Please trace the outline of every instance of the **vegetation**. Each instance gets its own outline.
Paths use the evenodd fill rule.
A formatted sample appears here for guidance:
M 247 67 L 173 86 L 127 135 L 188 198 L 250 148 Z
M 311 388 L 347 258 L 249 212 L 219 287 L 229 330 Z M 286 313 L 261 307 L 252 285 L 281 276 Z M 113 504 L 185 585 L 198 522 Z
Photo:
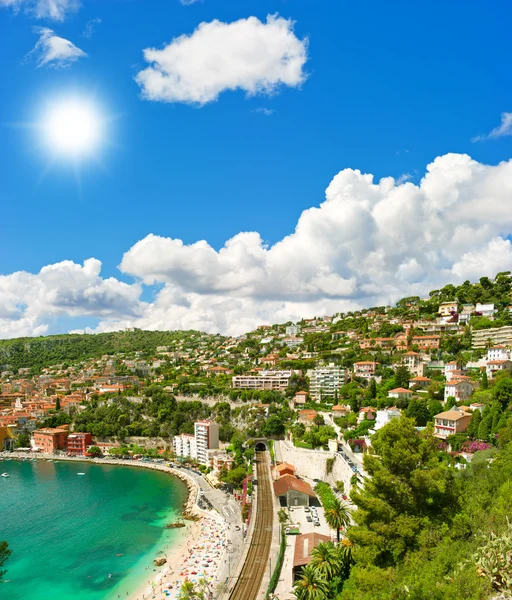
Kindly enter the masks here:
M 0 544 L 0 568 L 3 566 L 11 554 L 12 551 L 9 549 L 8 544 L 6 541 L 1 541 Z M 2 582 L 2 578 L 5 574 L 7 570 L 0 570 L 0 583 Z
M 267 600 L 275 590 L 279 581 L 283 565 L 286 548 L 286 537 L 283 526 L 281 528 L 281 535 L 279 552 L 275 567 L 270 580 L 266 596 Z M 281 524 L 282 522 L 280 517 Z

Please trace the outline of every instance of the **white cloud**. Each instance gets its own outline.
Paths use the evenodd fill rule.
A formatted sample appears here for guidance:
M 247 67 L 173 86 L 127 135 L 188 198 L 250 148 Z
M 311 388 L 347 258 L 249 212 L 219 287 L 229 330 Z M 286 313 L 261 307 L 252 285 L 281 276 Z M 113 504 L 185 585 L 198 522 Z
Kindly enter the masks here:
M 41 36 L 32 51 L 26 57 L 27 59 L 34 58 L 38 67 L 48 66 L 57 68 L 70 66 L 71 64 L 79 59 L 87 56 L 87 54 L 68 40 L 56 35 L 54 31 L 48 28 L 35 28 L 36 32 Z
M 503 112 L 501 116 L 501 121 L 500 125 L 493 129 L 489 134 L 476 136 L 477 137 L 472 138 L 471 142 L 477 142 L 500 137 L 512 135 L 512 113 Z
M 179 0 L 181 4 L 185 6 L 189 6 L 203 0 Z
M 328 186 L 324 203 L 303 211 L 293 232 L 272 245 L 266 245 L 258 232 L 240 232 L 217 250 L 204 241 L 186 245 L 179 239 L 149 235 L 132 246 L 121 259 L 120 270 L 142 284 L 129 285 L 114 279 L 101 279 L 99 262 L 92 259 L 81 266 L 68 261 L 47 267 L 38 274 L 17 273 L 0 278 L 0 335 L 14 335 L 18 331 L 41 331 L 52 315 L 93 315 L 101 318 L 98 332 L 130 327 L 153 329 L 191 328 L 237 335 L 262 323 L 279 322 L 389 303 L 410 295 L 423 295 L 446 284 L 472 280 L 512 268 L 512 213 L 508 207 L 512 191 L 512 160 L 491 167 L 477 162 L 466 155 L 448 154 L 435 159 L 418 185 L 408 182 L 400 184 L 390 176 L 375 182 L 372 175 L 347 168 L 336 175 Z M 142 285 L 157 285 L 153 302 L 140 301 Z
M 58 21 L 63 21 L 69 12 L 73 12 L 78 10 L 80 6 L 80 0 L 0 0 L 0 7 L 9 7 L 17 11 L 22 9 L 26 12 L 40 19 L 50 19 Z
M 50 318 L 62 316 L 76 317 L 89 316 L 107 319 L 141 317 L 144 312 L 144 304 L 139 299 L 142 290 L 138 284 L 126 284 L 114 278 L 103 279 L 100 274 L 102 264 L 96 259 L 87 259 L 82 266 L 69 260 L 43 267 L 39 273 L 35 274 L 22 271 L 0 276 L 0 337 L 13 337 L 21 335 L 39 335 L 47 331 L 48 327 L 46 321 Z
M 259 107 L 261 108 L 257 108 L 252 112 L 264 114 L 266 116 L 270 116 L 274 114 L 276 112 L 275 109 L 270 109 L 263 107 Z
M 150 65 L 136 75 L 136 80 L 142 89 L 143 95 L 148 100 L 167 102 L 180 102 L 202 105 L 216 100 L 221 93 L 227 90 L 243 90 L 249 95 L 274 93 L 281 85 L 297 87 L 305 80 L 304 65 L 307 59 L 307 40 L 299 40 L 293 32 L 293 22 L 277 16 L 269 16 L 264 24 L 254 16 L 231 23 L 224 23 L 217 20 L 201 23 L 191 35 L 182 35 L 174 39 L 162 49 L 149 48 L 144 50 L 144 58 Z
M 90 39 L 93 35 L 98 25 L 100 25 L 102 21 L 101 18 L 94 18 L 86 22 L 84 29 L 84 30 L 82 34 L 84 38 Z

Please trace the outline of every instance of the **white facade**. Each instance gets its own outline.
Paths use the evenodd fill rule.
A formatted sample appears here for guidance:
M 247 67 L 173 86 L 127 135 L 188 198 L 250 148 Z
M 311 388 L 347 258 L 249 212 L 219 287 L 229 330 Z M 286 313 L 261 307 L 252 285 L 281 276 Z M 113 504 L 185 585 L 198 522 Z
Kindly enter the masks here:
M 301 331 L 301 327 L 298 325 L 290 325 L 286 327 L 285 331 L 287 336 L 297 336 L 299 335 Z
M 360 361 L 353 364 L 354 376 L 369 379 L 373 378 L 375 375 L 375 373 L 378 363 L 369 361 Z
M 478 313 L 484 317 L 488 318 L 492 320 L 493 320 L 495 312 L 496 312 L 494 305 L 495 304 L 483 304 L 477 303 L 475 307 L 475 312 Z
M 284 391 L 288 387 L 293 371 L 285 371 L 265 372 L 261 371 L 260 375 L 254 376 L 241 375 L 232 377 L 232 387 L 235 389 L 273 390 L 279 390 Z
M 488 379 L 494 378 L 497 373 L 501 371 L 506 370 L 512 369 L 512 361 L 507 359 L 508 360 L 499 360 L 489 361 L 486 366 L 486 372 Z
M 425 364 L 421 360 L 420 355 L 415 352 L 411 351 L 404 354 L 402 358 L 402 364 L 407 367 L 410 373 L 416 377 L 423 376 L 425 372 Z
M 374 428 L 376 430 L 380 429 L 386 425 L 392 420 L 396 418 L 400 418 L 401 414 L 401 411 L 397 409 L 388 409 L 384 410 L 378 410 L 376 414 L 376 420 Z
M 510 360 L 510 351 L 504 346 L 495 346 L 488 349 L 487 360 L 491 361 Z
M 285 338 L 282 340 L 285 345 L 289 348 L 294 348 L 298 347 L 303 344 L 304 340 L 302 337 L 287 337 L 289 338 Z
M 190 458 L 196 460 L 197 456 L 195 436 L 188 434 L 181 434 L 173 438 L 173 449 L 176 456 L 183 458 Z
M 318 367 L 310 371 L 310 394 L 316 401 L 323 397 L 334 397 L 336 392 L 345 384 L 345 371 L 339 366 L 332 364 L 328 366 L 322 367 Z
M 201 464 L 208 466 L 210 462 L 208 451 L 210 450 L 219 448 L 219 429 L 217 423 L 210 421 L 199 421 L 194 424 L 195 438 L 197 461 Z
M 473 385 L 469 380 L 453 379 L 446 383 L 444 397 L 445 403 L 449 396 L 454 396 L 458 403 L 459 402 L 468 400 L 471 396 L 473 391 Z

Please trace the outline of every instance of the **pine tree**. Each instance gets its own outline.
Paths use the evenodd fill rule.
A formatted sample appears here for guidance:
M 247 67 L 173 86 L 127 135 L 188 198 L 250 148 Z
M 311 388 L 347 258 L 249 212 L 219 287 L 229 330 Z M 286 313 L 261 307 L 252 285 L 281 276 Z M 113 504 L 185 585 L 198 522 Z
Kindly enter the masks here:
M 480 424 L 482 420 L 482 413 L 478 409 L 473 412 L 468 428 L 468 435 L 473 438 L 477 437 Z
M 488 381 L 487 372 L 485 371 L 484 370 L 482 374 L 481 385 L 481 389 L 483 390 L 487 390 L 488 388 Z
M 56 402 L 55 409 L 57 412 L 60 411 L 61 407 L 60 401 L 60 397 L 57 397 Z
M 492 416 L 490 415 L 484 418 L 483 418 L 480 424 L 478 429 L 478 433 L 477 438 L 483 441 L 488 441 L 491 432 Z

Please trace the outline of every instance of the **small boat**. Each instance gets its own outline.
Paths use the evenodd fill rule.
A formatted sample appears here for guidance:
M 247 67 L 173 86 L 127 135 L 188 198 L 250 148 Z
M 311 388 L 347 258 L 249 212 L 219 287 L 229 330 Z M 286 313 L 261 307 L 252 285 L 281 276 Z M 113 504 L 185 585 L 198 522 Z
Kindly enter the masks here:
M 86 475 L 84 474 L 86 473 L 80 472 L 78 473 L 77 474 L 77 475 L 82 476 Z
M 9 476 L 9 474 L 7 473 L 3 473 L 2 472 L 1 477 L 8 478 Z

